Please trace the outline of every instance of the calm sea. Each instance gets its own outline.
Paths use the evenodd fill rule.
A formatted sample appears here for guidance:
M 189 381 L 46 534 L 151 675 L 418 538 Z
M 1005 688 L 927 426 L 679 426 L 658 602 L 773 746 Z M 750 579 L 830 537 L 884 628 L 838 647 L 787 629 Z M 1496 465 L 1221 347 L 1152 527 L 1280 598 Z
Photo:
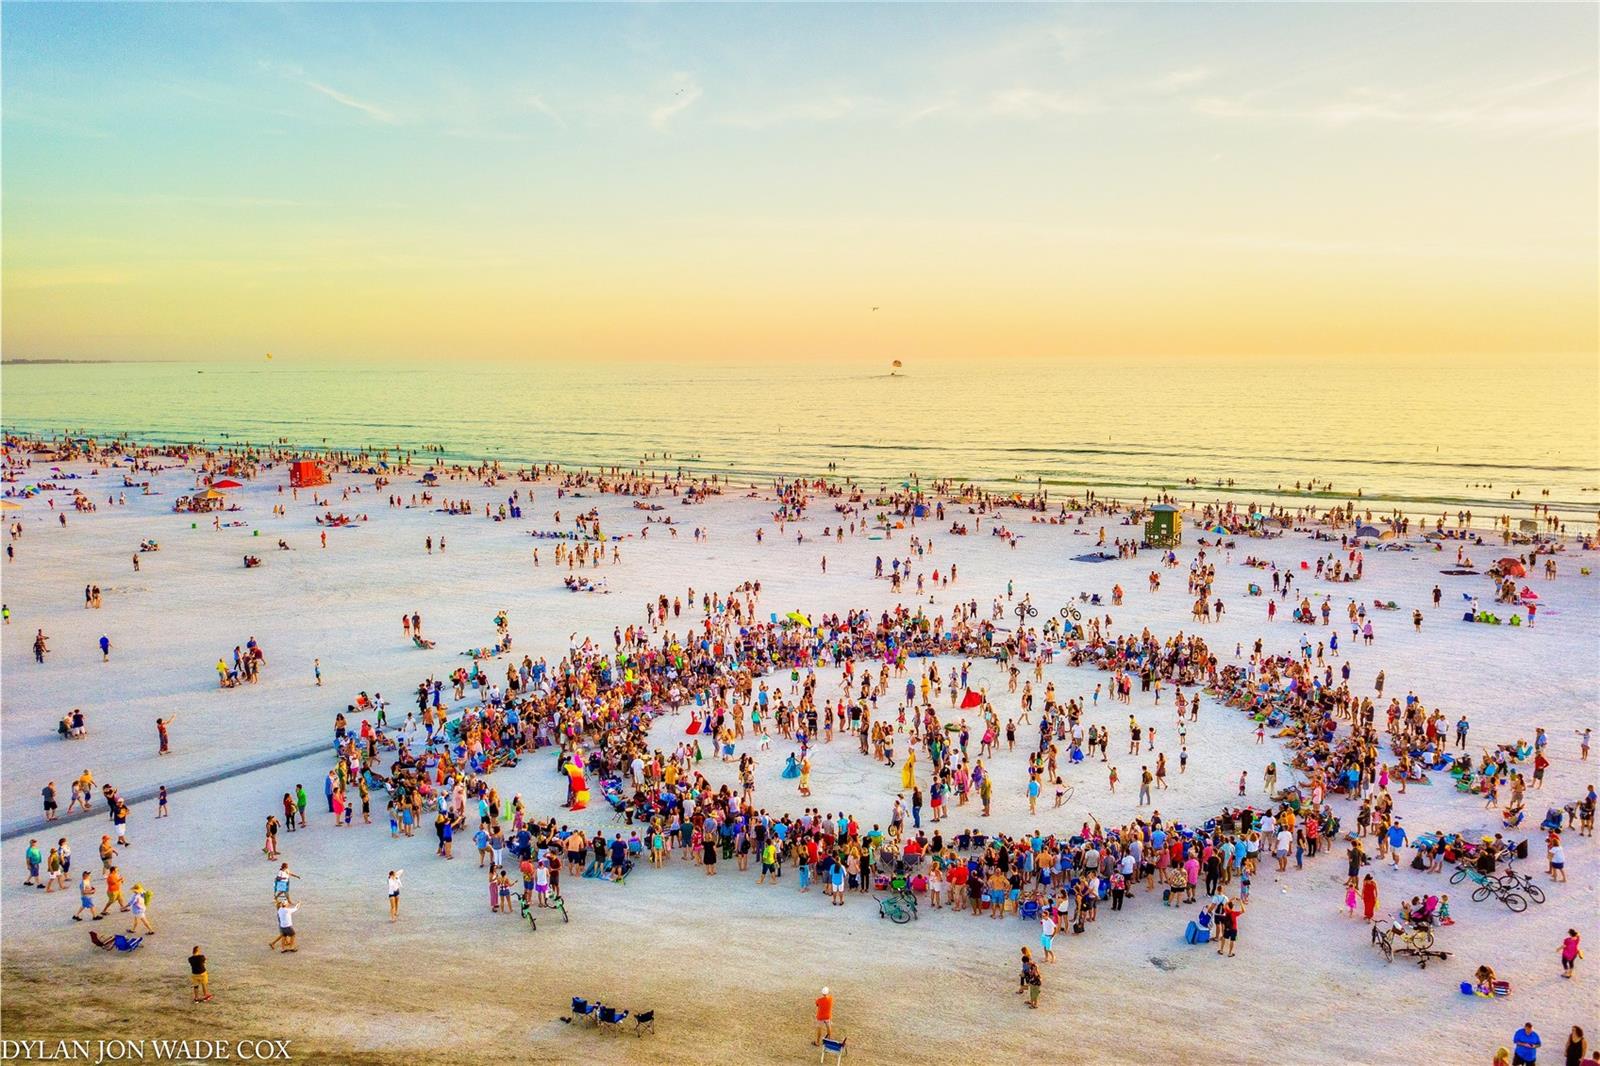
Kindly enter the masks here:
M 635 464 L 739 475 L 837 473 L 871 482 L 898 483 L 913 474 L 1031 490 L 1036 485 L 1134 498 L 1173 488 L 1181 499 L 1230 496 L 1242 502 L 1302 497 L 1293 486 L 1317 481 L 1322 499 L 1347 500 L 1359 489 L 1372 508 L 1430 515 L 1469 507 L 1481 514 L 1524 513 L 1540 502 L 1590 527 L 1600 506 L 1600 373 L 1567 375 L 1533 390 L 1506 369 L 1291 365 L 1012 364 L 914 367 L 898 376 L 834 366 L 572 365 L 307 366 L 265 361 L 247 364 L 164 363 L 5 365 L 0 383 L 0 418 L 8 432 L 128 435 L 154 442 L 289 442 L 339 449 L 442 446 L 446 457 L 587 465 Z

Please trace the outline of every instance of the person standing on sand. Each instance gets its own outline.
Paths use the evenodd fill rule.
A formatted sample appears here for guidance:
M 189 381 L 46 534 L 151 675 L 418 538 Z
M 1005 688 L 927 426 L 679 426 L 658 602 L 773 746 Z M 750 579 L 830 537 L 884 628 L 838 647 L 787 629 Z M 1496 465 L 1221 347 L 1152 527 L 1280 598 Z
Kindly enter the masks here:
M 1379 897 L 1377 884 L 1371 873 L 1364 875 L 1361 886 L 1361 894 L 1364 920 L 1369 924 L 1373 921 L 1375 913 L 1379 903 Z
M 188 960 L 191 970 L 192 1001 L 197 1003 L 210 1001 L 213 997 L 209 990 L 209 977 L 206 957 L 202 952 L 201 945 L 194 945 Z
M 834 999 L 828 987 L 824 986 L 815 1002 L 815 1034 L 812 1046 L 819 1046 L 823 1038 L 832 1039 L 833 1031 L 831 1022 L 834 1004 Z
M 158 734 L 158 755 L 165 755 L 170 753 L 169 739 L 169 726 L 175 721 L 176 715 L 165 719 L 158 717 L 156 721 L 156 726 Z
M 1542 1043 L 1540 1036 L 1534 1029 L 1532 1024 L 1529 1020 L 1524 1026 L 1513 1034 L 1514 1056 L 1513 1061 L 1517 1064 L 1536 1064 L 1538 1050 Z

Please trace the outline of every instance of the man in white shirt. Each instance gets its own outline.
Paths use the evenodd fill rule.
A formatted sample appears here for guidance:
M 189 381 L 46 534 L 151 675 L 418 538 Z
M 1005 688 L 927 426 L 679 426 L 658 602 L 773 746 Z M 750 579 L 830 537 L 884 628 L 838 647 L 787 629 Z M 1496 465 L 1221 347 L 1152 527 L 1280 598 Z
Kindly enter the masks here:
M 390 870 L 388 874 L 388 897 L 391 922 L 398 921 L 400 892 L 402 885 L 403 870 Z
M 1042 909 L 1041 914 L 1041 935 L 1040 939 L 1044 961 L 1051 963 L 1056 961 L 1053 949 L 1053 939 L 1057 926 L 1048 909 Z

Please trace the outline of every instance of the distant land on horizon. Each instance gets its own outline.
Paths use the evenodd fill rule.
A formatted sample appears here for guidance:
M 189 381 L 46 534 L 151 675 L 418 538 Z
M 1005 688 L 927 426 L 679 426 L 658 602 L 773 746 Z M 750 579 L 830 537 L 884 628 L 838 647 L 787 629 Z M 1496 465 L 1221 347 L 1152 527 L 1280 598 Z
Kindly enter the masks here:
M 10 358 L 0 357 L 0 365 L 49 365 L 72 364 L 153 363 L 180 362 L 185 360 L 169 359 L 165 360 L 159 359 L 137 358 L 124 359 L 120 358 Z

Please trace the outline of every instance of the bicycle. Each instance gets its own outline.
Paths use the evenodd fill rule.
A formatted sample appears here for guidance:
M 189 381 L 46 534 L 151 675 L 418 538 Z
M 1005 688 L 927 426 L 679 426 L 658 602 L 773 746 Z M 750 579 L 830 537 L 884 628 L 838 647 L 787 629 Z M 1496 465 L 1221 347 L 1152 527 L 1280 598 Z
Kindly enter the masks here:
M 1526 911 L 1528 904 L 1527 899 L 1532 898 L 1537 902 L 1543 902 L 1544 893 L 1536 886 L 1529 887 L 1529 880 L 1510 871 L 1503 875 L 1487 875 L 1470 866 L 1461 866 L 1450 876 L 1450 883 L 1457 884 L 1469 879 L 1477 886 L 1472 893 L 1473 902 L 1482 902 L 1493 895 L 1515 913 Z M 1527 891 L 1527 897 L 1523 896 L 1522 891 Z
M 917 919 L 918 904 L 915 894 L 904 888 L 896 890 L 886 897 L 874 897 L 880 908 L 880 918 L 887 918 L 895 924 L 904 924 Z
M 1547 901 L 1543 891 L 1535 882 L 1531 875 L 1519 874 L 1508 866 L 1505 872 L 1499 879 L 1506 891 L 1515 891 L 1526 895 L 1533 903 L 1542 904 Z
M 1407 954 L 1417 958 L 1419 968 L 1425 969 L 1429 958 L 1447 959 L 1451 953 L 1435 949 L 1432 929 L 1426 925 L 1415 926 L 1409 929 L 1380 920 L 1374 923 L 1371 932 L 1371 941 L 1379 947 L 1387 962 L 1392 962 L 1395 954 Z
M 1520 913 L 1526 910 L 1528 905 L 1527 900 L 1520 894 L 1507 888 L 1497 881 L 1491 881 L 1479 886 L 1472 894 L 1473 902 L 1481 902 L 1493 895 L 1514 913 Z

